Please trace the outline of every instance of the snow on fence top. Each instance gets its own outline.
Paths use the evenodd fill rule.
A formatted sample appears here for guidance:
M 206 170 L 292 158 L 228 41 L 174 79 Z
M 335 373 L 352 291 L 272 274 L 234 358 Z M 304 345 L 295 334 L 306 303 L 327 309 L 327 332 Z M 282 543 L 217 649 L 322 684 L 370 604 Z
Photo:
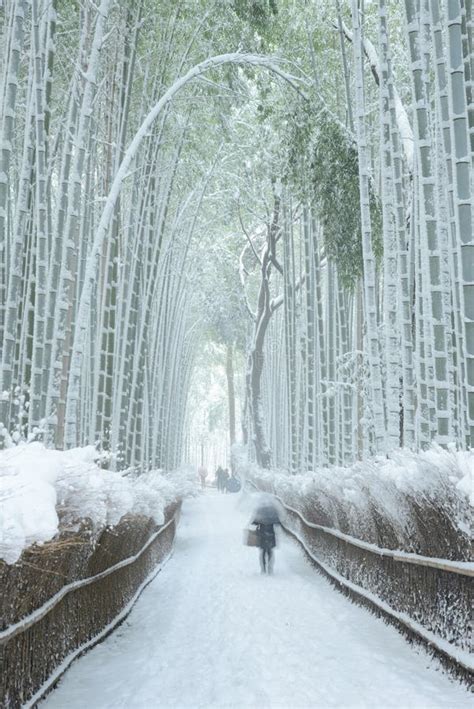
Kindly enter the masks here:
M 375 544 L 414 553 L 461 559 L 469 555 L 469 539 L 472 533 L 472 507 L 474 503 L 474 451 L 447 450 L 435 445 L 428 450 L 416 453 L 403 449 L 392 452 L 389 457 L 381 457 L 360 461 L 349 467 L 320 468 L 296 475 L 283 471 L 261 469 L 254 465 L 246 465 L 239 450 L 234 451 L 239 469 L 262 488 L 276 493 L 288 504 L 293 504 L 306 514 L 309 520 Z M 432 538 L 431 531 L 437 528 L 437 539 Z
M 43 444 L 35 442 L 21 445 L 0 451 L 0 558 L 9 564 L 15 563 L 25 548 L 35 543 L 42 543 L 52 539 L 59 532 L 60 519 L 72 525 L 83 519 L 89 519 L 94 527 L 115 526 L 126 513 L 149 516 L 158 524 L 164 523 L 164 509 L 177 499 L 193 493 L 196 489 L 195 472 L 190 468 L 183 468 L 168 476 L 158 469 L 136 477 L 101 469 L 97 463 L 98 453 L 93 446 L 61 451 L 47 449 Z

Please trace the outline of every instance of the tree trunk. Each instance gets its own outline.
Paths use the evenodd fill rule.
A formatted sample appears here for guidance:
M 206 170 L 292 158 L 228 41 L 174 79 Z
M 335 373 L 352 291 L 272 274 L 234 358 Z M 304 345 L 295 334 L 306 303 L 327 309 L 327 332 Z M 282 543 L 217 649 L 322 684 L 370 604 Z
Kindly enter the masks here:
M 370 376 L 371 403 L 373 408 L 374 418 L 375 452 L 382 453 L 386 448 L 386 437 L 384 417 L 383 397 L 379 345 L 376 294 L 376 269 L 375 258 L 372 243 L 372 231 L 369 200 L 369 156 L 366 132 L 366 117 L 362 47 L 362 38 L 358 5 L 357 0 L 352 0 L 353 41 L 356 82 L 356 123 L 358 152 L 361 218 L 362 244 L 364 278 L 363 276 L 366 331 L 366 336 L 368 351 L 368 364 Z
M 233 350 L 233 344 L 228 344 L 226 352 L 226 372 L 228 392 L 229 427 L 230 446 L 232 447 L 236 440 L 236 429 L 235 400 L 234 377 Z

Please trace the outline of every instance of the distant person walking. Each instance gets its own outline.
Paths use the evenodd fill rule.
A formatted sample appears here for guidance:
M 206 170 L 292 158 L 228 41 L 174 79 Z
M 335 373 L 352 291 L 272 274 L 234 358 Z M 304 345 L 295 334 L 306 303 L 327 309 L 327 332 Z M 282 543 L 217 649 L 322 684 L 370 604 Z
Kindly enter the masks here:
M 255 511 L 251 524 L 256 525 L 257 538 L 258 546 L 260 550 L 260 561 L 261 573 L 272 574 L 274 563 L 274 549 L 276 545 L 275 524 L 280 524 L 280 520 L 278 512 L 276 508 L 270 500 L 265 500 Z
M 217 486 L 217 490 L 222 493 L 223 479 L 223 474 L 224 472 L 221 466 L 219 465 L 216 471 L 215 477 L 216 479 Z
M 200 478 L 201 482 L 201 486 L 204 490 L 206 486 L 206 479 L 208 474 L 207 470 L 204 466 L 200 466 L 198 469 L 198 474 Z

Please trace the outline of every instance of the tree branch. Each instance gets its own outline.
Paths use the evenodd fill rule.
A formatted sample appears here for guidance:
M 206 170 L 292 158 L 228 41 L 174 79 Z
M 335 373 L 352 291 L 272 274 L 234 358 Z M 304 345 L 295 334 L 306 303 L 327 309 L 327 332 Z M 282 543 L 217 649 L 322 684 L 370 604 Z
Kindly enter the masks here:
M 246 237 L 254 255 L 258 263 L 261 265 L 262 263 L 261 259 L 256 250 L 253 243 L 251 238 L 244 225 L 243 220 L 241 215 L 240 204 L 238 204 L 238 211 L 239 221 L 243 232 Z
M 285 295 L 281 294 L 270 301 L 270 309 L 272 313 L 281 306 L 284 302 L 284 296 Z M 297 292 L 305 282 L 305 275 L 303 274 L 300 278 L 297 283 L 294 287 L 294 292 Z

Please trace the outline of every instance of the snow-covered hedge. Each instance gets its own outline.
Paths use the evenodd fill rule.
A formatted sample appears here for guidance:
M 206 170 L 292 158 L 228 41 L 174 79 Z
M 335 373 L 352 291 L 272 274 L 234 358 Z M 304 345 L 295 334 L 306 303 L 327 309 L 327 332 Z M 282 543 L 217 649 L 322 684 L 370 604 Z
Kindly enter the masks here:
M 158 524 L 163 524 L 165 508 L 176 500 L 196 492 L 196 472 L 191 468 L 183 468 L 168 475 L 158 470 L 138 476 L 108 471 L 99 467 L 97 450 L 91 446 L 64 451 L 50 450 L 40 443 L 31 443 L 16 446 L 0 451 L 0 558 L 10 564 L 15 563 L 25 548 L 35 543 L 42 543 L 52 539 L 60 529 L 72 527 L 82 520 L 89 519 L 95 529 L 116 525 L 126 513 L 151 517 Z
M 241 453 L 235 452 L 240 471 L 256 484 L 260 489 L 276 493 L 289 505 L 299 509 L 309 521 L 336 529 L 382 547 L 459 560 L 469 560 L 471 554 L 474 495 L 474 451 L 465 452 L 434 447 L 417 454 L 403 449 L 392 453 L 389 458 L 378 458 L 359 462 L 348 468 L 335 467 L 294 475 L 276 470 L 263 470 L 253 465 L 244 464 Z

